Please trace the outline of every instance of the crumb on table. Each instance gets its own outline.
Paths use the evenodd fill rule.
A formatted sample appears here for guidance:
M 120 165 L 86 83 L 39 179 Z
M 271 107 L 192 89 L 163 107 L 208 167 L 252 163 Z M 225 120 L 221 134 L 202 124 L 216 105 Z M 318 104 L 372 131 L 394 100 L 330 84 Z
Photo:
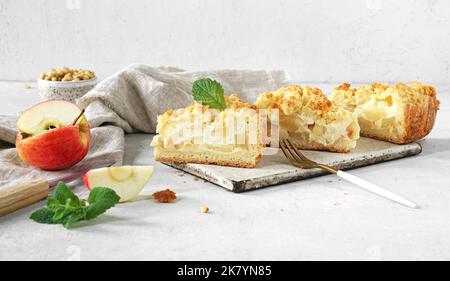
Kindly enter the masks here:
M 208 213 L 209 212 L 209 208 L 207 207 L 201 207 L 201 212 L 204 213 Z
M 171 203 L 175 201 L 176 199 L 176 193 L 170 190 L 171 189 L 166 189 L 152 194 L 152 198 L 156 201 L 160 203 Z

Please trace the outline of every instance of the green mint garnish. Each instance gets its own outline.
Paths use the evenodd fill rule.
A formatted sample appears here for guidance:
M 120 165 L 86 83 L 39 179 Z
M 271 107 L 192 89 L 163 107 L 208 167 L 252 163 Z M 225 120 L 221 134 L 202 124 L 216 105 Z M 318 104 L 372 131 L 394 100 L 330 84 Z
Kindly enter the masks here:
M 70 228 L 75 223 L 80 221 L 93 219 L 102 214 L 119 202 L 120 198 L 112 189 L 101 187 L 93 188 L 88 198 L 88 205 L 77 197 L 63 182 L 59 182 L 52 197 L 47 200 L 46 207 L 38 210 L 33 213 L 30 218 L 38 223 L 49 224 L 61 224 L 66 228 Z
M 194 82 L 192 88 L 192 92 L 194 100 L 210 107 L 213 108 L 222 110 L 226 108 L 226 104 L 224 94 L 224 90 L 221 84 L 214 80 L 208 78 L 204 78 Z

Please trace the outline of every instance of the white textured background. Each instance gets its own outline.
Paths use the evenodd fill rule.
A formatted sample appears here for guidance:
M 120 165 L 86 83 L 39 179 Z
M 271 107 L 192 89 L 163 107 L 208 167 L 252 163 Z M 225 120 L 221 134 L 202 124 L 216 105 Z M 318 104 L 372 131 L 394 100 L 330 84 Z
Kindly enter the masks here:
M 40 72 L 48 70 L 52 67 L 64 65 L 94 69 L 101 78 L 129 64 L 137 62 L 153 65 L 170 65 L 190 69 L 221 68 L 270 68 L 285 69 L 290 73 L 293 80 L 309 82 L 328 82 L 409 81 L 415 79 L 433 83 L 448 83 L 450 71 L 450 1 L 446 0 L 305 0 L 301 1 L 277 0 L 152 0 L 0 0 L 0 80 L 34 80 Z

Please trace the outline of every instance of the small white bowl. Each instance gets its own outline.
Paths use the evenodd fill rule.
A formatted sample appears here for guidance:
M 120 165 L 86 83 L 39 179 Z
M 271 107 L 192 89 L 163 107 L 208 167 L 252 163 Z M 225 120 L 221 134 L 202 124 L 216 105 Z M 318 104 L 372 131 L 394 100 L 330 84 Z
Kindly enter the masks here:
M 94 88 L 97 83 L 96 77 L 88 80 L 72 81 L 51 81 L 40 79 L 38 79 L 38 85 L 39 93 L 42 98 L 46 100 L 63 100 L 73 102 L 84 95 L 89 91 Z

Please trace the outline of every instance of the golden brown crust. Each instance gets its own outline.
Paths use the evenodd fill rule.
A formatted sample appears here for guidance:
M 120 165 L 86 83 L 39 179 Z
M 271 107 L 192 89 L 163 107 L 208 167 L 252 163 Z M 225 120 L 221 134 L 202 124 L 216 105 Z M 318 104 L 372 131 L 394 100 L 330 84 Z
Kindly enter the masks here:
M 346 94 L 341 97 L 342 98 L 346 97 L 347 99 L 351 96 L 359 95 L 360 96 L 366 96 L 377 95 L 386 91 L 392 91 L 399 95 L 400 98 L 406 103 L 416 103 L 421 101 L 422 96 L 436 97 L 436 92 L 435 88 L 431 85 L 426 84 L 418 82 L 413 82 L 408 84 L 402 83 L 398 83 L 392 86 L 388 84 L 384 83 L 375 82 L 370 85 L 363 85 L 357 88 L 352 88 L 350 83 L 345 83 L 335 88 L 333 92 L 340 91 Z M 332 94 L 335 96 L 335 93 Z
M 317 120 L 322 119 L 327 123 L 331 123 L 346 116 L 351 113 L 345 109 L 334 105 L 332 103 L 324 93 L 319 88 L 307 87 L 309 86 L 303 87 L 295 85 L 289 85 L 291 86 L 281 88 L 272 92 L 265 92 L 259 95 L 256 104 L 259 109 L 279 109 L 281 113 L 287 116 L 296 113 L 304 113 Z
M 351 88 L 351 84 L 347 83 L 344 83 L 335 88 L 337 90 L 347 90 Z
M 423 138 L 430 133 L 434 125 L 437 111 L 439 106 L 439 103 L 435 96 L 430 96 L 427 103 L 413 104 L 406 104 L 404 107 L 404 118 L 403 122 L 404 132 L 402 135 L 380 136 L 363 131 L 361 132 L 361 136 L 367 137 L 399 144 L 405 144 L 413 142 Z
M 404 119 L 405 132 L 402 138 L 398 143 L 404 144 L 412 142 L 420 139 L 424 137 L 430 133 L 434 125 L 437 111 L 439 104 L 437 101 L 435 96 L 430 95 L 427 102 L 423 104 L 409 104 L 405 105 L 404 114 L 405 121 Z
M 365 98 L 382 95 L 386 93 L 389 93 L 385 100 L 388 104 L 392 104 L 392 95 L 396 95 L 397 99 L 400 103 L 402 109 L 399 117 L 402 129 L 395 134 L 380 134 L 375 131 L 367 131 L 363 128 L 360 135 L 363 136 L 399 144 L 404 144 L 419 140 L 431 132 L 436 118 L 436 113 L 439 108 L 439 102 L 436 97 L 436 91 L 433 86 L 417 82 L 413 82 L 408 84 L 400 83 L 390 86 L 388 84 L 374 83 L 369 86 L 365 85 L 358 88 L 351 88 L 350 84 L 346 83 L 335 88 L 332 99 L 334 103 L 353 109 L 357 108 Z
M 237 93 L 233 93 L 229 96 L 225 96 L 225 99 L 227 104 L 227 108 L 235 110 L 246 108 L 247 109 L 256 109 L 256 105 L 243 101 Z
M 323 92 L 319 88 L 303 87 L 296 85 L 290 85 L 290 86 L 281 88 L 275 91 L 262 93 L 258 98 L 257 104 L 258 108 L 280 109 L 286 114 L 300 111 L 304 107 L 306 107 L 319 112 L 324 111 L 331 110 L 331 103 Z
M 325 151 L 343 153 L 347 153 L 351 151 L 351 149 L 349 148 L 345 148 L 328 145 L 327 146 L 317 143 L 313 142 L 310 142 L 306 143 L 297 143 L 293 144 L 295 145 L 297 149 L 306 150 L 314 150 Z
M 262 157 L 262 154 L 256 157 L 254 163 L 246 162 L 233 161 L 213 160 L 208 160 L 190 159 L 188 160 L 184 158 L 172 157 L 167 157 L 155 156 L 155 160 L 160 162 L 169 164 L 172 163 L 184 163 L 205 164 L 214 165 L 227 166 L 243 168 L 255 168 Z
M 382 137 L 376 134 L 373 134 L 369 132 L 361 131 L 360 134 L 360 136 L 379 140 L 398 144 L 402 144 L 401 138 L 400 140 L 397 135 L 392 135 L 388 137 Z
M 225 100 L 227 105 L 227 109 L 231 110 L 250 109 L 257 110 L 256 105 L 247 102 L 241 99 L 237 93 L 233 93 L 229 96 L 225 95 Z M 199 109 L 203 113 L 211 109 L 209 106 L 194 102 L 190 105 L 184 108 L 179 108 L 175 110 L 171 109 L 159 116 L 164 116 L 168 117 L 181 115 L 186 112 L 192 113 Z

